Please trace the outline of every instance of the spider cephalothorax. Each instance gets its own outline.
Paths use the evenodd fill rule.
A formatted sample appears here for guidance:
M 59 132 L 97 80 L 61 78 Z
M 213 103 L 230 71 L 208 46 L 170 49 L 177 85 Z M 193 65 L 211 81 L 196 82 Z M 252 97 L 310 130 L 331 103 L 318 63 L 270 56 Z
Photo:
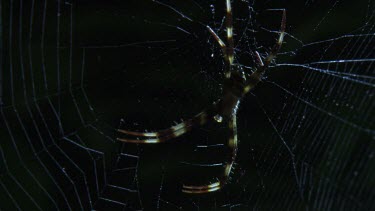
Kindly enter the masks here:
M 231 70 L 231 74 L 227 74 L 227 78 L 224 79 L 223 95 L 221 99 L 223 106 L 223 107 L 220 112 L 222 115 L 227 117 L 231 115 L 232 111 L 235 107 L 238 101 L 245 95 L 246 79 L 245 74 L 241 68 L 237 66 L 234 66 L 235 70 Z
M 210 121 L 223 122 L 228 122 L 228 126 L 230 133 L 228 139 L 227 146 L 230 150 L 231 154 L 230 159 L 225 162 L 223 166 L 223 174 L 218 177 L 218 181 L 212 183 L 201 185 L 183 185 L 182 191 L 186 193 L 205 193 L 215 191 L 221 189 L 224 185 L 228 183 L 230 173 L 236 158 L 237 152 L 237 137 L 236 114 L 239 103 L 241 99 L 261 81 L 262 76 L 278 52 L 282 44 L 285 33 L 286 14 L 285 10 L 281 10 L 282 14 L 281 28 L 279 32 L 279 36 L 277 41 L 263 61 L 261 57 L 257 51 L 253 51 L 257 64 L 252 73 L 245 73 L 242 69 L 240 65 L 233 63 L 235 59 L 232 21 L 231 0 L 226 0 L 226 20 L 227 46 L 209 26 L 206 26 L 209 32 L 218 43 L 220 45 L 226 65 L 224 84 L 222 97 L 209 108 L 190 119 L 182 122 L 172 127 L 155 132 L 137 132 L 120 129 L 117 131 L 129 137 L 123 138 L 117 138 L 117 140 L 128 143 L 160 143 L 175 140 L 173 139 L 205 124 Z

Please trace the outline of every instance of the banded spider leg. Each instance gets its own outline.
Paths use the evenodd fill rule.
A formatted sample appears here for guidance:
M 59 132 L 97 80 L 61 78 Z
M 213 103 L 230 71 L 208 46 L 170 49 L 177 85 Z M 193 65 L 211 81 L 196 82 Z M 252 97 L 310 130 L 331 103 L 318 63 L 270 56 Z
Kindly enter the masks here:
M 226 0 L 226 32 L 227 46 L 209 26 L 206 26 L 209 32 L 220 46 L 226 65 L 225 77 L 224 81 L 223 96 L 208 109 L 195 116 L 191 119 L 184 121 L 177 125 L 166 129 L 155 132 L 137 132 L 120 129 L 117 130 L 122 134 L 135 137 L 134 139 L 122 138 L 117 138 L 117 140 L 128 143 L 150 144 L 167 142 L 205 124 L 210 121 L 222 122 L 224 118 L 228 120 L 228 128 L 230 132 L 228 139 L 227 145 L 231 152 L 231 158 L 227 160 L 224 166 L 223 175 L 218 178 L 218 181 L 205 185 L 182 185 L 182 192 L 194 194 L 206 193 L 219 190 L 228 182 L 237 154 L 238 148 L 236 114 L 239 103 L 241 99 L 261 81 L 262 76 L 276 56 L 282 45 L 285 34 L 286 22 L 286 12 L 283 8 L 282 15 L 281 25 L 277 41 L 268 54 L 264 61 L 256 50 L 255 53 L 257 64 L 255 71 L 248 76 L 245 75 L 239 65 L 234 64 L 235 57 L 234 46 L 231 1 Z

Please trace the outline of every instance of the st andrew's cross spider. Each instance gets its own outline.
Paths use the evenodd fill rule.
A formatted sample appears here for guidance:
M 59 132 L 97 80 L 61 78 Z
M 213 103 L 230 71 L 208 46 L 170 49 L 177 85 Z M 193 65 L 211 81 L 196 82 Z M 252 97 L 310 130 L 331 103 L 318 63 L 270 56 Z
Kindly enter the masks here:
M 230 159 L 223 165 L 223 174 L 218 177 L 218 181 L 203 185 L 183 185 L 181 192 L 195 194 L 206 193 L 219 190 L 228 183 L 230 173 L 236 158 L 237 152 L 237 138 L 236 115 L 237 110 L 240 100 L 261 81 L 263 75 L 277 54 L 282 45 L 285 34 L 286 20 L 286 10 L 282 9 L 282 15 L 281 26 L 277 41 L 268 54 L 264 61 L 256 50 L 254 53 L 257 64 L 255 70 L 250 74 L 245 74 L 240 65 L 234 63 L 235 57 L 234 50 L 234 46 L 232 18 L 231 0 L 226 0 L 226 15 L 225 22 L 226 26 L 227 44 L 225 44 L 217 34 L 213 30 L 210 26 L 206 26 L 207 29 L 220 46 L 226 66 L 224 84 L 222 97 L 206 110 L 189 119 L 169 128 L 154 132 L 135 132 L 122 129 L 118 129 L 118 132 L 135 138 L 117 138 L 117 140 L 128 143 L 151 144 L 172 141 L 176 138 L 192 130 L 205 124 L 210 121 L 222 122 L 223 119 L 228 120 L 228 125 L 230 133 L 227 145 L 231 153 Z

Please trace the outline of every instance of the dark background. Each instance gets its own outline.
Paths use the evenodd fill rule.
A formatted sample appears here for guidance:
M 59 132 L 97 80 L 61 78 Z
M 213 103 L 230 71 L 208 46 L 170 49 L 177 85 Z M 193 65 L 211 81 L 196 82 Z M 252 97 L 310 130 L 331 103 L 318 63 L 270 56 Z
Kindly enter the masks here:
M 280 53 L 261 83 L 241 102 L 238 113 L 239 152 L 229 185 L 219 192 L 195 196 L 180 193 L 182 184 L 200 184 L 215 180 L 221 168 L 192 166 L 185 163 L 223 163 L 229 156 L 225 146 L 226 124 L 210 124 L 183 136 L 170 143 L 158 145 L 143 145 L 125 144 L 116 140 L 118 128 L 140 131 L 152 131 L 166 128 L 197 114 L 220 97 L 225 67 L 220 48 L 204 26 L 209 24 L 225 42 L 225 28 L 222 24 L 225 8 L 225 1 L 162 1 L 166 6 L 150 1 L 97 1 L 38 1 L 1 1 L 0 134 L 0 208 L 5 210 L 22 209 L 147 210 L 247 210 L 251 209 L 332 210 L 369 210 L 375 207 L 374 177 L 374 59 L 374 1 L 312 1 L 233 1 L 233 5 L 237 64 L 245 65 L 244 70 L 250 72 L 254 64 L 253 54 L 256 49 L 264 57 L 275 42 L 281 19 L 281 12 L 267 9 L 283 8 L 287 10 L 287 35 Z

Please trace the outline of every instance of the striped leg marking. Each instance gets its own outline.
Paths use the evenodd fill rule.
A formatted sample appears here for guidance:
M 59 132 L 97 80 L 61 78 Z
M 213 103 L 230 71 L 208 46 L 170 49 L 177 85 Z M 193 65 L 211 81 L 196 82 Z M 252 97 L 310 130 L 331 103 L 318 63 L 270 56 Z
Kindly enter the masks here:
M 213 192 L 218 190 L 221 189 L 222 185 L 220 181 L 214 183 L 212 183 L 208 185 L 198 186 L 193 186 L 183 185 L 182 192 L 190 194 L 197 194 Z
M 219 44 L 222 50 L 224 57 L 224 58 L 228 65 L 228 69 L 225 73 L 226 78 L 230 78 L 232 67 L 234 60 L 234 49 L 233 28 L 233 24 L 232 11 L 231 4 L 230 0 L 226 0 L 226 26 L 227 38 L 228 46 L 225 45 L 225 44 L 220 38 L 212 29 L 211 27 L 207 26 L 206 26 L 208 30 L 215 39 Z
M 286 11 L 284 8 L 282 11 L 282 18 L 280 30 L 278 39 L 274 46 L 272 48 L 268 55 L 264 60 L 264 63 L 262 60 L 258 52 L 256 51 L 255 53 L 258 65 L 258 66 L 257 70 L 252 73 L 247 80 L 247 84 L 244 88 L 244 93 L 247 93 L 257 85 L 257 83 L 261 81 L 261 78 L 265 71 L 273 60 L 275 59 L 277 54 L 282 46 L 285 35 L 286 23 Z
M 228 43 L 227 54 L 229 63 L 229 67 L 233 65 L 234 57 L 234 48 L 233 29 L 233 24 L 232 11 L 231 4 L 230 0 L 226 0 L 226 23 L 227 39 Z
M 167 129 L 162 130 L 155 132 L 137 132 L 120 129 L 116 130 L 119 132 L 126 135 L 134 136 L 137 138 L 135 139 L 131 139 L 117 138 L 117 140 L 128 143 L 142 143 L 149 144 L 162 143 L 174 138 L 178 137 L 190 131 L 193 127 L 198 126 L 204 125 L 207 121 L 209 119 L 206 112 L 202 112 L 197 115 L 191 119 L 185 121 L 177 125 Z M 139 139 L 141 138 L 146 138 L 144 139 Z
M 226 183 L 229 178 L 230 174 L 233 168 L 233 165 L 237 156 L 238 147 L 237 128 L 236 115 L 233 115 L 230 122 L 229 121 L 230 136 L 228 142 L 228 146 L 231 151 L 231 158 L 227 163 L 225 166 L 224 177 Z
M 263 69 L 267 68 L 272 61 L 275 58 L 281 47 L 285 36 L 286 22 L 286 11 L 284 8 L 282 11 L 282 19 L 279 34 L 277 41 L 271 50 L 269 54 L 264 60 L 264 67 Z
M 190 194 L 199 194 L 212 192 L 220 190 L 227 183 L 235 161 L 237 154 L 238 145 L 237 134 L 237 128 L 236 117 L 237 116 L 233 115 L 230 122 L 229 121 L 230 136 L 228 142 L 228 146 L 231 151 L 231 159 L 228 161 L 224 167 L 224 173 L 223 178 L 222 180 L 208 185 L 196 186 L 183 185 L 182 190 L 182 192 Z
M 213 30 L 211 27 L 207 26 L 206 26 L 208 30 L 214 38 L 217 41 L 221 48 L 223 53 L 224 58 L 228 63 L 229 61 L 227 55 L 226 49 L 227 49 L 225 44 L 220 38 Z

